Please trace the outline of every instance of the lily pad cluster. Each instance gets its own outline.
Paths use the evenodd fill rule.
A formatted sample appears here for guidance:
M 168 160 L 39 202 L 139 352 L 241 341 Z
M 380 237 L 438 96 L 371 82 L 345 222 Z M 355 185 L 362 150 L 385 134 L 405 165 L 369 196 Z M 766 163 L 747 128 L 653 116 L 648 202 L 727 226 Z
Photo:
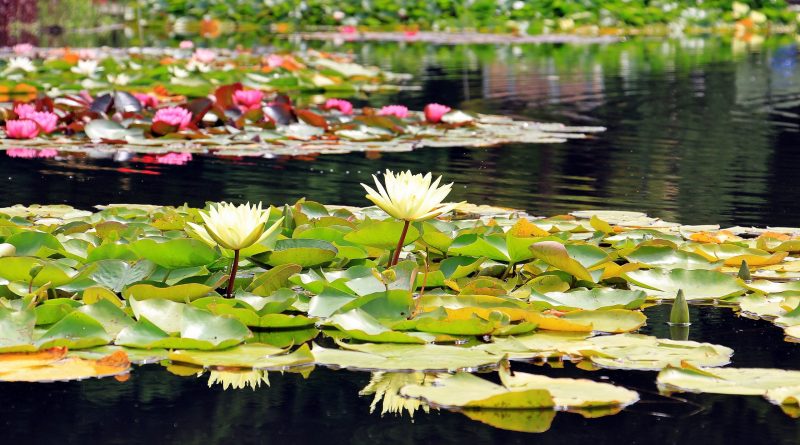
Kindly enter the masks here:
M 196 48 L 87 48 L 72 50 L 68 48 L 40 48 L 18 44 L 12 51 L 0 51 L 0 96 L 1 100 L 30 100 L 38 93 L 44 93 L 51 97 L 84 91 L 99 92 L 112 90 L 150 94 L 156 100 L 165 100 L 171 96 L 202 97 L 212 93 L 219 85 L 241 82 L 250 88 L 274 92 L 336 92 L 341 95 L 351 95 L 359 91 L 371 91 L 397 88 L 410 79 L 409 75 L 388 72 L 375 67 L 358 64 L 348 55 L 311 51 L 277 53 Z
M 0 149 L 6 149 L 9 156 L 28 158 L 49 158 L 72 153 L 115 154 L 121 151 L 166 156 L 166 163 L 186 163 L 193 153 L 246 156 L 302 155 L 359 151 L 407 151 L 424 147 L 486 147 L 512 142 L 537 143 L 556 143 L 602 131 L 603 127 L 571 127 L 560 124 L 520 121 L 501 116 L 472 114 L 435 104 L 443 110 L 438 114 L 410 111 L 403 106 L 389 106 L 378 109 L 367 107 L 354 110 L 352 103 L 339 99 L 332 99 L 315 106 L 299 106 L 283 93 L 269 95 L 238 82 L 216 88 L 211 96 L 189 99 L 179 95 L 165 98 L 168 103 L 157 106 L 149 102 L 154 96 L 115 91 L 93 96 L 87 93 L 39 98 L 27 103 L 20 102 L 0 104 Z
M 409 224 L 397 265 L 389 266 L 404 226 L 375 208 L 350 208 L 305 201 L 269 209 L 268 225 L 280 221 L 278 231 L 242 251 L 231 298 L 225 298 L 233 251 L 206 243 L 187 227 L 201 222 L 198 208 L 111 204 L 92 212 L 64 206 L 16 206 L 0 210 L 0 380 L 58 380 L 118 374 L 132 363 L 162 363 L 178 375 L 198 375 L 209 369 L 211 382 L 237 388 L 269 384 L 267 373 L 275 370 L 308 373 L 315 365 L 376 373 L 364 392 L 383 402 L 385 411 L 455 409 L 488 424 L 525 431 L 546 430 L 555 410 L 574 411 L 589 417 L 614 413 L 639 399 L 635 392 L 604 383 L 508 372 L 516 361 L 558 363 L 568 359 L 586 371 L 598 368 L 662 372 L 659 383 L 693 391 L 704 387 L 667 379 L 679 370 L 725 380 L 733 350 L 722 345 L 677 339 L 662 339 L 634 333 L 648 321 L 641 308 L 673 299 L 680 289 L 692 304 L 722 304 L 767 318 L 789 329 L 800 325 L 794 252 L 800 250 L 798 229 L 757 229 L 684 226 L 633 212 L 588 211 L 538 219 L 521 212 L 466 205 L 438 218 Z M 39 366 L 39 360 L 49 360 L 47 374 L 27 374 L 25 369 Z M 499 384 L 480 377 L 476 372 L 499 372 Z M 769 399 L 791 404 L 795 395 L 776 396 Z M 742 262 L 746 263 L 750 278 L 742 278 Z M 95 369 L 95 373 L 75 371 L 79 367 Z

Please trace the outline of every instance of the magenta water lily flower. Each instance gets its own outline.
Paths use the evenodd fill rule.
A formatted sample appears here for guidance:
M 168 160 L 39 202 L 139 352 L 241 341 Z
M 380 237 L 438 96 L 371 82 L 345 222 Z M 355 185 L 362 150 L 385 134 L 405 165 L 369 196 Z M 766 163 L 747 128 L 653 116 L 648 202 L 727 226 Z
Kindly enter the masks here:
M 180 153 L 172 152 L 164 155 L 157 156 L 155 161 L 159 164 L 170 165 L 184 165 L 192 160 L 192 153 Z
M 436 103 L 432 103 L 425 106 L 424 110 L 424 114 L 427 122 L 432 123 L 437 123 L 441 122 L 442 117 L 447 113 L 451 111 L 450 107 Z
M 58 121 L 58 117 L 55 113 L 44 111 L 39 112 L 35 112 L 29 113 L 25 116 L 26 119 L 34 121 L 35 123 L 39 125 L 41 131 L 47 134 L 52 133 L 56 129 Z
M 20 119 L 27 119 L 29 114 L 36 112 L 35 106 L 28 104 L 19 104 L 14 107 L 14 111 Z
M 190 49 L 194 48 L 194 44 L 192 41 L 188 40 L 185 40 L 180 42 L 179 47 L 181 49 Z
M 208 64 L 212 63 L 216 57 L 216 53 L 210 49 L 199 48 L 194 51 L 192 58 L 201 63 Z
M 234 92 L 233 97 L 235 104 L 244 112 L 260 108 L 263 97 L 263 92 L 259 90 L 238 90 Z
M 349 101 L 341 99 L 328 99 L 325 103 L 323 107 L 326 110 L 332 110 L 334 109 L 345 115 L 351 115 L 353 112 L 353 105 Z
M 133 96 L 140 102 L 143 107 L 147 107 L 156 108 L 158 105 L 158 99 L 150 94 L 140 93 L 133 93 Z
M 402 119 L 408 117 L 408 107 L 401 105 L 389 105 L 383 107 L 379 110 L 378 115 L 383 116 L 394 116 Z
M 58 156 L 58 151 L 51 149 L 42 149 L 20 148 L 9 148 L 6 152 L 7 156 L 14 158 L 30 159 L 41 158 L 52 158 Z
M 180 130 L 186 129 L 189 125 L 191 121 L 192 115 L 187 109 L 179 107 L 169 107 L 167 108 L 159 109 L 156 113 L 153 119 L 153 123 L 161 122 L 168 125 L 176 127 Z
M 19 120 L 10 120 L 6 122 L 6 132 L 8 137 L 12 139 L 32 139 L 38 136 L 40 129 L 36 122 L 28 119 L 21 119 Z

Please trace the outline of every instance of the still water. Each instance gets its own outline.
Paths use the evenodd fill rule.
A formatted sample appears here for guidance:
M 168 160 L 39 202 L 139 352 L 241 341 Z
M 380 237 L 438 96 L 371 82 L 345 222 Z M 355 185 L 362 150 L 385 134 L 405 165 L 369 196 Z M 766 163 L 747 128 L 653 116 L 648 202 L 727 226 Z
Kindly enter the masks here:
M 800 189 L 795 176 L 800 157 L 800 69 L 794 40 L 774 40 L 757 47 L 722 39 L 687 40 L 642 40 L 602 45 L 432 46 L 419 43 L 397 44 L 310 44 L 324 49 L 353 52 L 363 62 L 414 74 L 416 90 L 360 98 L 360 103 L 377 105 L 401 103 L 418 109 L 433 101 L 475 112 L 508 114 L 528 119 L 608 127 L 607 132 L 561 144 L 514 144 L 488 149 L 441 148 L 380 155 L 354 154 L 298 157 L 222 159 L 198 156 L 184 166 L 153 166 L 140 156 L 121 162 L 85 159 L 57 160 L 1 159 L 0 176 L 4 190 L 0 204 L 63 202 L 82 207 L 111 202 L 203 205 L 206 200 L 258 200 L 279 205 L 302 197 L 327 203 L 365 205 L 359 182 L 370 181 L 370 174 L 386 168 L 436 172 L 455 183 L 453 199 L 525 209 L 540 216 L 587 208 L 630 209 L 688 224 L 797 226 L 800 222 Z
M 281 204 L 303 197 L 327 203 L 366 205 L 359 183 L 385 168 L 435 172 L 455 183 L 453 199 L 525 209 L 534 214 L 549 215 L 589 208 L 637 210 L 687 224 L 800 226 L 800 186 L 795 179 L 800 158 L 800 69 L 794 40 L 771 40 L 757 47 L 722 39 L 632 41 L 609 45 L 469 46 L 432 46 L 421 44 L 307 44 L 326 49 L 353 52 L 363 62 L 414 75 L 418 90 L 360 98 L 374 105 L 401 103 L 417 109 L 433 101 L 475 112 L 510 114 L 521 118 L 608 127 L 608 131 L 588 139 L 548 145 L 510 145 L 487 149 L 430 149 L 407 153 L 233 159 L 196 156 L 185 165 L 157 165 L 140 156 L 125 160 L 0 158 L 1 205 L 62 202 L 86 209 L 98 203 L 121 202 L 202 206 L 205 201 L 247 200 Z M 797 444 L 800 440 L 799 423 L 759 397 L 680 395 L 680 400 L 657 395 L 654 372 L 597 371 L 590 375 L 567 363 L 563 370 L 516 363 L 513 369 L 606 380 L 639 390 L 643 400 L 614 416 L 588 420 L 576 414 L 558 413 L 548 431 L 535 435 L 500 430 L 445 411 L 401 417 L 368 413 L 371 397 L 358 396 L 370 374 L 316 369 L 309 375 L 270 373 L 271 387 L 233 391 L 207 386 L 207 377 L 177 377 L 154 365 L 136 368 L 126 383 L 110 379 L 54 384 L 0 384 L 0 428 L 17 443 L 205 443 L 493 443 L 679 443 L 702 440 L 704 444 L 741 443 Z M 800 347 L 783 341 L 781 331 L 768 323 L 736 317 L 728 308 L 693 307 L 692 340 L 715 342 L 735 349 L 734 366 L 800 369 Z M 668 337 L 665 308 L 649 308 L 645 333 Z

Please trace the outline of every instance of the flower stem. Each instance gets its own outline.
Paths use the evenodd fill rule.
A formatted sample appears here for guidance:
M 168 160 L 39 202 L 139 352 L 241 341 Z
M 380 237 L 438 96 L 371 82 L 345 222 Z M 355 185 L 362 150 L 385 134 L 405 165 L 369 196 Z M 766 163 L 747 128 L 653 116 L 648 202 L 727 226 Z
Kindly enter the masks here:
M 237 271 L 238 267 L 239 257 L 239 250 L 234 250 L 235 253 L 231 269 L 231 274 L 229 280 L 226 294 L 227 298 L 231 298 Z
M 397 247 L 394 252 L 393 258 L 389 264 L 389 267 L 396 265 L 399 259 L 399 256 L 402 249 L 403 245 L 410 223 L 410 221 L 404 221 L 404 227 L 403 227 Z

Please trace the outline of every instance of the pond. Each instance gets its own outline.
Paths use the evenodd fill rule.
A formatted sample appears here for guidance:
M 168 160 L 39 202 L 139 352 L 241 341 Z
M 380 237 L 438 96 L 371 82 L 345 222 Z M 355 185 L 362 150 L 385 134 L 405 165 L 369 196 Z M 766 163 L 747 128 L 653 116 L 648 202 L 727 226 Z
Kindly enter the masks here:
M 82 209 L 113 202 L 203 206 L 206 201 L 257 201 L 280 204 L 306 197 L 319 202 L 366 206 L 359 182 L 370 182 L 370 175 L 386 168 L 433 172 L 454 183 L 452 199 L 523 209 L 534 215 L 553 215 L 581 209 L 634 210 L 685 224 L 797 226 L 800 219 L 800 187 L 794 177 L 800 161 L 800 70 L 796 43 L 778 38 L 755 47 L 720 38 L 677 40 L 635 40 L 612 44 L 504 46 L 433 46 L 420 43 L 306 43 L 302 45 L 353 52 L 363 62 L 414 75 L 415 90 L 376 94 L 360 100 L 376 105 L 402 103 L 419 110 L 428 102 L 446 103 L 465 110 L 577 125 L 606 126 L 608 131 L 561 144 L 511 144 L 487 149 L 431 148 L 411 152 L 241 158 L 196 156 L 185 165 L 154 165 L 137 156 L 122 160 L 75 158 L 66 160 L 2 158 L 0 174 L 4 189 L 0 204 L 66 203 Z M 658 395 L 653 372 L 599 370 L 589 374 L 569 362 L 559 366 L 513 363 L 512 369 L 569 377 L 588 377 L 638 390 L 643 400 L 615 415 L 594 419 L 559 412 L 544 433 L 533 435 L 494 428 L 450 411 L 417 412 L 414 417 L 369 412 L 372 397 L 357 394 L 369 383 L 370 374 L 317 368 L 308 374 L 270 372 L 268 388 L 224 391 L 219 384 L 209 388 L 208 376 L 176 376 L 156 364 L 135 368 L 126 382 L 107 379 L 51 384 L 6 383 L 0 386 L 4 432 L 21 443 L 62 440 L 68 443 L 98 440 L 108 443 L 195 443 L 284 441 L 290 443 L 413 443 L 432 440 L 444 443 L 561 443 L 575 441 L 598 443 L 675 443 L 700 439 L 710 444 L 727 443 L 735 436 L 740 442 L 790 444 L 800 441 L 798 422 L 760 397 L 696 394 Z M 782 330 L 765 321 L 742 318 L 722 306 L 693 306 L 689 339 L 733 347 L 733 366 L 800 369 L 798 346 L 784 341 Z M 645 309 L 649 321 L 640 332 L 669 339 L 668 305 Z

